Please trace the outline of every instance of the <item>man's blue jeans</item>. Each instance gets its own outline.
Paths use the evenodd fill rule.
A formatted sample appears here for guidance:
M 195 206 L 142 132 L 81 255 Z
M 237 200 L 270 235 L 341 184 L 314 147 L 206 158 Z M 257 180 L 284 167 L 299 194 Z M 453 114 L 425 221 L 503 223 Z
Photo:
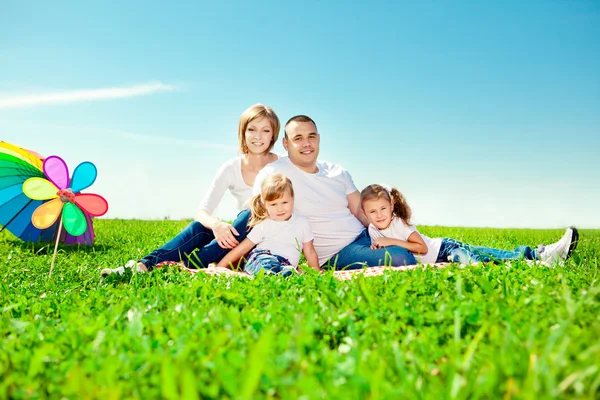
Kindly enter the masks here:
M 213 231 L 205 227 L 197 221 L 193 221 L 171 240 L 161 247 L 140 260 L 147 268 L 150 272 L 156 264 L 166 261 L 173 261 L 178 262 L 183 261 L 186 266 L 190 268 L 205 267 L 210 263 L 219 261 L 231 250 L 220 247 L 214 236 Z M 239 242 L 246 238 L 247 233 L 247 225 L 250 215 L 250 210 L 245 210 L 240 212 L 232 224 L 239 234 L 236 238 Z
M 337 270 L 345 270 L 360 269 L 364 267 L 381 266 L 399 266 L 412 265 L 417 263 L 415 257 L 407 250 L 398 246 L 391 246 L 384 248 L 374 250 L 370 248 L 371 242 L 368 232 L 365 228 L 353 242 L 348 245 L 330 259 L 325 265 L 329 265 Z
M 512 250 L 503 250 L 479 246 L 474 246 L 457 241 L 453 239 L 443 238 L 439 254 L 436 262 L 455 262 L 463 264 L 469 264 L 473 262 L 500 262 L 504 261 L 525 259 L 530 260 L 535 260 L 539 259 L 537 250 L 533 250 L 528 246 L 520 246 Z

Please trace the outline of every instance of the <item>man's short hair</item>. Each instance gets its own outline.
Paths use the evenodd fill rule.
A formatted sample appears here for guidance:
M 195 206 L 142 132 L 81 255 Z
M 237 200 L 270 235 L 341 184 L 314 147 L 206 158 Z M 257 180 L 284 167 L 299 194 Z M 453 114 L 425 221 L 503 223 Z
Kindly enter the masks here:
M 318 127 L 317 126 L 314 120 L 308 116 L 304 115 L 296 115 L 288 120 L 285 125 L 284 132 L 286 138 L 288 137 L 287 132 L 287 127 L 290 123 L 295 122 L 312 122 L 314 125 L 316 129 Z

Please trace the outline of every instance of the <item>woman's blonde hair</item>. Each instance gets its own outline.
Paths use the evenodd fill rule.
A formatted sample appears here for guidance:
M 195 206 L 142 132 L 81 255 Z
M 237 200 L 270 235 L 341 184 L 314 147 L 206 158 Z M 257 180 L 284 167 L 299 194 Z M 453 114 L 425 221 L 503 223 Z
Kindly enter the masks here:
M 407 225 L 411 225 L 410 219 L 412 215 L 412 211 L 403 195 L 395 188 L 388 189 L 381 185 L 373 184 L 368 186 L 361 191 L 360 200 L 361 207 L 364 212 L 364 202 L 368 200 L 378 200 L 383 197 L 392 204 L 392 214 L 402 220 Z
M 240 118 L 238 129 L 239 148 L 241 153 L 246 154 L 249 152 L 245 137 L 245 133 L 249 123 L 256 119 L 265 117 L 270 123 L 273 133 L 270 145 L 266 151 L 267 153 L 271 151 L 276 141 L 277 141 L 280 129 L 280 122 L 278 117 L 275 112 L 271 108 L 259 103 L 252 106 L 243 112 Z
M 290 194 L 294 198 L 294 192 L 291 180 L 283 174 L 278 173 L 269 176 L 261 183 L 261 193 L 252 197 L 250 205 L 251 215 L 248 223 L 248 227 L 252 227 L 267 219 L 269 216 L 264 202 L 271 201 L 282 198 L 287 190 Z

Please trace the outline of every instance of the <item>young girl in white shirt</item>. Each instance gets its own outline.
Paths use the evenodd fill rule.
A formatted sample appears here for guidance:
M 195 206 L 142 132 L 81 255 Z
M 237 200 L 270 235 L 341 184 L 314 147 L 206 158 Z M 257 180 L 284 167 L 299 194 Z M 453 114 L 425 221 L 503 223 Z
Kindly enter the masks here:
M 244 266 L 244 271 L 249 274 L 254 275 L 263 269 L 268 273 L 281 274 L 285 276 L 291 275 L 297 269 L 301 253 L 303 253 L 309 266 L 314 269 L 320 271 L 317 254 L 313 245 L 313 235 L 306 217 L 293 214 L 294 202 L 294 193 L 292 184 L 289 178 L 282 174 L 275 174 L 266 178 L 261 185 L 261 193 L 253 197 L 251 203 L 251 216 L 247 227 L 252 229 L 241 243 L 233 249 L 218 263 L 217 267 L 231 267 L 246 254 L 250 251 Z
M 363 211 L 370 224 L 368 229 L 372 242 L 372 249 L 390 246 L 399 246 L 405 248 L 414 254 L 424 264 L 446 262 L 457 262 L 463 264 L 469 264 L 475 262 L 494 262 L 523 259 L 543 261 L 548 264 L 562 263 L 569 256 L 576 247 L 578 239 L 578 231 L 575 227 L 568 228 L 562 238 L 557 242 L 547 246 L 541 245 L 535 251 L 528 246 L 519 246 L 514 250 L 510 251 L 465 244 L 449 238 L 430 238 L 419 233 L 415 226 L 410 223 L 412 212 L 403 195 L 396 189 L 374 184 L 362 189 L 360 202 Z

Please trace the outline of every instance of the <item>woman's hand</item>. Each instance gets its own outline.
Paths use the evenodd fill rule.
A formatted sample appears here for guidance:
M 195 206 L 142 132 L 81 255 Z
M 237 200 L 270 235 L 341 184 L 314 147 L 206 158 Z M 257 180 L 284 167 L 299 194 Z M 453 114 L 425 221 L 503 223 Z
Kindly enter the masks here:
M 234 237 L 240 235 L 235 228 L 231 225 L 225 222 L 219 221 L 213 228 L 213 233 L 220 247 L 227 249 L 231 249 L 237 246 L 240 242 Z

